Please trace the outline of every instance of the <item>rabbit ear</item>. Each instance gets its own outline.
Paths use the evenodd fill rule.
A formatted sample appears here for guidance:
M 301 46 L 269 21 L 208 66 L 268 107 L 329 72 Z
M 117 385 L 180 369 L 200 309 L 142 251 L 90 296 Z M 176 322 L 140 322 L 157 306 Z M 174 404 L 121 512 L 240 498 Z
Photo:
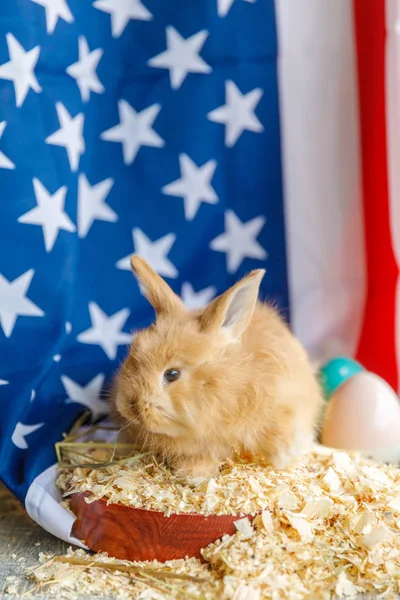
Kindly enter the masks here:
M 265 270 L 259 269 L 251 272 L 223 294 L 212 301 L 204 311 L 201 317 L 201 327 L 203 331 L 212 331 L 221 328 L 225 330 L 231 340 L 236 339 L 242 335 L 248 326 L 252 318 L 258 297 L 260 283 L 265 274 Z
M 150 266 L 143 258 L 134 254 L 131 258 L 131 265 L 133 272 L 137 279 L 141 290 L 155 310 L 157 314 L 170 313 L 185 310 L 184 304 L 181 300 L 173 291 L 170 287 Z

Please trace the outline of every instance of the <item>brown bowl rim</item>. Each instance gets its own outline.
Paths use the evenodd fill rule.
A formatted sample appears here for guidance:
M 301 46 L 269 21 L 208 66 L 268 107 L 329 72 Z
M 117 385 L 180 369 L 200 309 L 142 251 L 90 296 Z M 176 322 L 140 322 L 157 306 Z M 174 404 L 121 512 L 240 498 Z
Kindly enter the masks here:
M 95 502 L 102 502 L 106 507 L 113 506 L 123 507 L 127 509 L 143 512 L 152 513 L 166 518 L 177 517 L 196 517 L 204 519 L 217 518 L 237 518 L 237 520 L 246 518 L 253 519 L 262 512 L 262 508 L 254 513 L 238 513 L 234 514 L 230 513 L 222 514 L 215 514 L 213 513 L 207 514 L 195 512 L 186 512 L 176 513 L 174 512 L 167 516 L 164 512 L 149 508 L 150 509 L 132 506 L 119 502 L 113 502 L 107 503 L 107 499 L 103 498 L 96 498 L 86 504 L 92 504 Z M 75 492 L 68 497 L 75 496 L 82 496 L 85 498 L 94 495 L 90 492 L 87 491 L 83 492 Z M 77 516 L 74 512 L 75 517 Z

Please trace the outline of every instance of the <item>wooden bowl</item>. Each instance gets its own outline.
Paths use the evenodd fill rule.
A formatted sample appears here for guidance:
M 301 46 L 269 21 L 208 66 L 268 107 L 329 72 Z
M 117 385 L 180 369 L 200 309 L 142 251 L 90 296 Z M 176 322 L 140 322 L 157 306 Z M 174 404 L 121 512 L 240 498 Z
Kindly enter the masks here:
M 201 558 L 200 550 L 226 534 L 232 535 L 237 531 L 234 522 L 243 517 L 232 515 L 213 515 L 207 516 L 196 513 L 182 513 L 165 517 L 163 513 L 151 510 L 138 509 L 119 504 L 107 504 L 105 500 L 97 500 L 87 504 L 84 497 L 90 497 L 89 493 L 71 495 L 71 507 L 76 517 L 71 534 L 81 540 L 93 551 L 103 551 L 116 558 L 134 561 L 148 561 L 157 560 L 161 562 L 188 557 Z M 248 516 L 250 522 L 255 517 Z

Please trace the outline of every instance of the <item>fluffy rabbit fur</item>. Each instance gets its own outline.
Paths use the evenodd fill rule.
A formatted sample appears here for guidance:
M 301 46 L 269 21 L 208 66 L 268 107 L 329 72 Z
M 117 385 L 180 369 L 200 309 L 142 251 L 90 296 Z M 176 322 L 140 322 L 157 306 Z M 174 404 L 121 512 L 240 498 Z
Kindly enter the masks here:
M 143 292 L 156 311 L 156 321 L 149 327 L 135 334 L 129 353 L 116 378 L 114 400 L 115 408 L 131 439 L 136 437 L 144 448 L 162 456 L 186 482 L 195 483 L 216 475 L 221 461 L 232 456 L 235 450 L 254 458 L 261 456 L 276 468 L 283 468 L 308 447 L 314 438 L 322 403 L 322 396 L 305 351 L 273 307 L 257 302 L 259 287 L 265 272 L 260 269 L 250 273 L 201 311 L 189 311 L 162 278 L 139 256 L 132 256 L 132 267 Z M 167 369 L 179 369 L 181 373 L 177 380 L 169 383 L 164 374 Z

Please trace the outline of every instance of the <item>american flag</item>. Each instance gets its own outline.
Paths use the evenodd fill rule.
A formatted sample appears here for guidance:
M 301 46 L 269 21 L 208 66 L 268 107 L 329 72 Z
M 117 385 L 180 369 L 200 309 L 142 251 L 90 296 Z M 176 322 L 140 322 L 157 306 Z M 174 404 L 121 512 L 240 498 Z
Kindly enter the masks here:
M 400 1 L 394 0 L 205 0 L 197 2 L 170 0 L 10 0 L 0 5 L 0 403 L 0 477 L 25 505 L 31 517 L 57 536 L 70 541 L 71 517 L 60 505 L 55 484 L 55 445 L 86 408 L 96 417 L 108 412 L 103 392 L 127 350 L 132 330 L 147 325 L 154 317 L 129 271 L 129 257 L 134 251 L 147 259 L 191 308 L 200 308 L 252 268 L 266 267 L 261 297 L 276 301 L 315 360 L 322 361 L 339 354 L 354 355 L 397 387 L 398 315 L 397 291 L 400 229 L 399 113 Z

